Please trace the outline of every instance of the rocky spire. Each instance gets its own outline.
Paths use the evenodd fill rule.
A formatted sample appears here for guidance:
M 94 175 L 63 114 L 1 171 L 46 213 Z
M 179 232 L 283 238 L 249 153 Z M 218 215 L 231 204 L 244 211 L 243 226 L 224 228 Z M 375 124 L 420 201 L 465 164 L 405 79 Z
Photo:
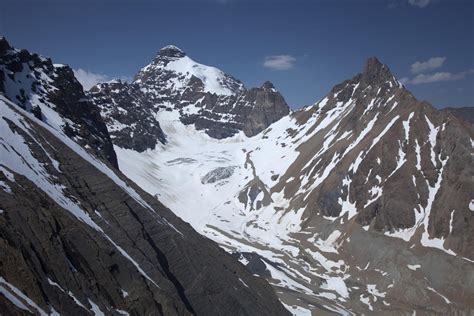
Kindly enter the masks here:
M 179 58 L 186 56 L 185 52 L 179 48 L 173 45 L 168 45 L 160 49 L 158 56 L 164 57 Z
M 390 71 L 387 65 L 382 64 L 376 57 L 370 57 L 367 61 L 365 65 L 364 69 L 362 73 L 361 80 L 369 85 L 373 85 L 379 83 L 385 82 L 393 79 L 394 77 Z
M 0 56 L 3 56 L 11 47 L 5 37 L 1 36 L 0 37 Z
M 270 81 L 266 81 L 262 84 L 261 88 L 266 89 L 264 90 L 268 90 L 275 89 L 274 85 Z

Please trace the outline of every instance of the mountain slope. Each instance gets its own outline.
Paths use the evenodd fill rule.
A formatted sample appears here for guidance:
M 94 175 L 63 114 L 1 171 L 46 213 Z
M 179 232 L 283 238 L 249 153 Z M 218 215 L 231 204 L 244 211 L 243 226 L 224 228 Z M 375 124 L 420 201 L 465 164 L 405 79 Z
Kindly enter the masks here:
M 165 110 L 179 113 L 179 118 L 182 123 L 195 126 L 197 130 L 202 130 L 212 137 L 219 139 L 231 137 L 242 131 L 248 136 L 254 136 L 273 123 L 289 113 L 289 109 L 284 99 L 271 83 L 267 82 L 259 88 L 246 89 L 241 82 L 215 68 L 197 63 L 190 58 L 181 50 L 174 46 L 165 46 L 150 64 L 141 69 L 130 84 L 117 81 L 99 84 L 91 89 L 88 94 L 92 100 L 101 110 L 115 144 L 142 152 L 148 149 L 153 149 L 158 142 L 163 143 L 167 140 L 160 128 L 155 116 L 157 111 Z
M 306 205 L 315 204 L 319 207 L 315 211 L 327 216 L 337 218 L 347 213 L 348 220 L 357 215 L 355 220 L 363 226 L 370 225 L 375 229 L 408 240 L 413 236 L 418 228 L 424 226 L 424 232 L 421 238 L 422 244 L 443 249 L 443 242 L 456 252 L 469 258 L 474 258 L 472 234 L 473 224 L 469 208 L 471 200 L 472 167 L 465 163 L 471 159 L 473 131 L 451 117 L 444 115 L 427 104 L 419 102 L 390 76 L 388 68 L 370 58 L 363 74 L 338 86 L 314 110 L 322 121 L 334 113 L 339 117 L 307 141 L 308 147 L 322 149 L 312 160 L 295 161 L 293 166 L 302 171 L 301 175 L 317 176 L 314 182 L 310 180 L 303 190 L 300 201 Z M 307 188 L 315 188 L 309 195 Z M 343 138 L 352 131 L 353 135 Z M 307 151 L 303 146 L 298 150 Z M 291 185 L 284 188 L 290 191 Z M 284 181 L 290 174 L 279 181 Z
M 120 164 L 126 174 L 146 191 L 156 196 L 201 233 L 211 238 L 237 257 L 253 272 L 266 277 L 277 290 L 281 300 L 294 308 L 295 313 L 315 312 L 358 313 L 407 313 L 412 311 L 442 314 L 467 311 L 473 307 L 469 297 L 474 295 L 473 253 L 472 173 L 473 129 L 452 116 L 436 110 L 429 104 L 417 101 L 376 58 L 369 58 L 362 73 L 335 86 L 324 99 L 316 104 L 283 117 L 255 136 L 249 137 L 241 133 L 225 139 L 217 139 L 191 125 L 184 125 L 178 111 L 157 110 L 155 116 L 167 137 L 167 143 L 141 153 L 127 148 L 115 147 Z
M 33 114 L 12 102 L 2 93 L 0 99 L 0 248 L 2 255 L 0 270 L 0 309 L 11 314 L 61 314 L 132 315 L 155 314 L 188 315 L 193 314 L 216 315 L 228 314 L 245 315 L 284 315 L 288 313 L 278 301 L 271 287 L 263 280 L 253 276 L 214 243 L 200 235 L 155 199 L 143 191 L 114 168 L 82 147 L 82 137 L 70 137 L 61 125 Z M 48 110 L 41 105 L 41 110 L 47 110 L 46 118 L 59 117 L 65 121 L 58 104 L 48 103 Z M 55 89 L 47 82 L 40 83 L 38 90 L 46 91 Z M 83 134 L 96 132 L 94 125 L 85 124 Z M 82 108 L 81 115 L 88 117 L 94 115 L 93 109 Z M 19 75 L 10 68 L 10 74 L 14 79 Z M 33 77 L 33 73 L 26 72 L 26 77 Z M 66 85 L 75 84 L 75 78 Z
M 72 69 L 66 65 L 58 64 L 53 64 L 51 60 L 35 54 L 31 54 L 25 50 L 19 50 L 11 47 L 4 37 L 0 37 L 0 90 L 7 98 L 49 125 L 64 131 L 69 137 L 80 143 L 83 147 L 117 167 L 116 156 L 106 127 L 97 109 L 86 97 L 79 82 L 75 78 Z

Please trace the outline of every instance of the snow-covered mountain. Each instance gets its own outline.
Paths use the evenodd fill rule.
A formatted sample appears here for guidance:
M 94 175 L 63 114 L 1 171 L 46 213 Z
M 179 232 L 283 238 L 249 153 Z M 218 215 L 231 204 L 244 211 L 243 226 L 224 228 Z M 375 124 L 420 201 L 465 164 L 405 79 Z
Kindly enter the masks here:
M 146 105 L 135 99 L 124 108 L 129 113 L 146 108 L 153 124 L 159 124 L 166 140 L 144 150 L 114 143 L 121 170 L 147 192 L 152 194 L 201 233 L 217 242 L 245 264 L 251 272 L 262 275 L 274 285 L 281 300 L 297 314 L 334 312 L 339 313 L 406 313 L 417 312 L 446 314 L 474 309 L 470 299 L 474 294 L 474 246 L 473 146 L 474 130 L 447 112 L 440 112 L 427 103 L 418 101 L 376 58 L 370 58 L 360 74 L 335 86 L 326 97 L 312 106 L 285 115 L 279 95 L 269 83 L 255 90 L 246 90 L 234 79 L 230 85 L 222 78 L 232 78 L 214 69 L 219 88 L 211 93 L 203 83 L 209 71 L 197 71 L 198 75 L 190 75 L 187 61 L 167 69 L 167 65 L 186 57 L 182 51 L 173 47 L 162 50 L 152 64 L 142 69 L 132 84 L 149 94 Z M 248 133 L 245 128 L 235 128 L 232 133 L 221 135 L 221 127 L 240 122 L 238 117 L 254 118 L 263 106 L 278 114 L 263 124 L 261 132 Z M 111 129 L 116 127 L 115 96 L 104 92 L 103 85 L 99 85 L 89 94 L 101 108 L 105 120 Z M 238 95 L 248 95 L 255 91 L 257 97 L 239 109 L 256 109 L 229 118 Z M 212 124 L 203 127 L 201 120 Z M 231 92 L 219 95 L 222 90 Z
M 114 151 L 109 152 L 110 137 L 96 107 L 89 102 L 69 67 L 53 64 L 48 59 L 13 48 L 1 37 L 0 45 L 0 315 L 225 315 L 229 314 L 242 315 L 289 315 L 288 311 L 279 302 L 272 288 L 262 279 L 254 276 L 233 258 L 213 242 L 197 233 L 191 226 L 180 219 L 167 208 L 128 179 L 114 167 Z
M 159 126 L 159 122 L 156 118 L 156 113 L 164 110 L 177 113 L 181 122 L 186 125 L 193 125 L 197 130 L 201 130 L 212 137 L 219 139 L 231 137 L 242 131 L 248 136 L 254 136 L 273 123 L 289 113 L 289 109 L 284 99 L 270 82 L 266 82 L 259 88 L 246 89 L 242 83 L 218 69 L 195 62 L 176 46 L 167 46 L 162 48 L 152 62 L 140 70 L 131 83 L 116 81 L 100 84 L 92 88 L 88 93 L 92 100 L 101 110 L 115 144 L 121 147 L 142 151 L 155 148 L 156 142 L 165 143 L 166 139 Z

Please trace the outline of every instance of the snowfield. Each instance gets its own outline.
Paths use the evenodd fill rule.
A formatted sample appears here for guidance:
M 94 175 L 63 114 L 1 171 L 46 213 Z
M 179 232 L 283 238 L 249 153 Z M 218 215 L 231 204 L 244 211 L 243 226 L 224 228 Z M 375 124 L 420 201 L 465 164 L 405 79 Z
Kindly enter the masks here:
M 217 140 L 190 125 L 186 126 L 180 122 L 178 113 L 174 111 L 163 111 L 158 113 L 157 119 L 168 138 L 165 145 L 160 144 L 154 149 L 141 153 L 131 150 L 115 147 L 121 169 L 128 177 L 157 198 L 179 216 L 204 235 L 219 243 L 227 251 L 256 252 L 271 262 L 286 266 L 285 261 L 281 259 L 281 252 L 290 257 L 296 257 L 300 250 L 291 241 L 290 234 L 301 230 L 303 209 L 291 210 L 283 192 L 269 192 L 275 182 L 271 177 L 283 175 L 298 155 L 296 148 L 298 144 L 288 141 L 283 147 L 285 131 L 291 126 L 297 127 L 295 121 L 288 116 L 273 124 L 268 131 L 253 138 L 246 137 L 243 132 L 231 138 Z M 275 269 L 268 264 L 273 278 L 282 286 L 299 291 L 303 290 L 311 295 L 313 290 L 306 288 L 305 283 L 312 283 L 310 278 L 305 279 L 292 270 Z M 211 183 L 202 181 L 209 173 L 219 168 L 232 168 L 233 172 L 229 176 Z M 290 311 L 303 315 L 307 314 L 308 310 L 296 306 Z M 344 283 L 341 278 L 336 288 L 330 283 L 327 288 L 340 293 L 339 285 Z M 246 188 L 248 182 L 259 183 L 258 189 Z M 269 199 L 271 203 L 265 206 L 265 199 Z M 244 204 L 240 200 L 247 200 Z M 321 253 L 322 260 L 326 260 Z

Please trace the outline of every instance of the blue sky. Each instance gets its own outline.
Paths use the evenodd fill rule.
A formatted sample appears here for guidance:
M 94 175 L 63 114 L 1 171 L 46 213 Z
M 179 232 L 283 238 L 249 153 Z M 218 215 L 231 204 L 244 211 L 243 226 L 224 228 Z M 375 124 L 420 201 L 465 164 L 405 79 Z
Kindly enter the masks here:
M 217 67 L 243 81 L 247 87 L 258 86 L 266 80 L 272 81 L 293 108 L 313 103 L 325 95 L 334 85 L 360 72 L 366 59 L 374 55 L 389 66 L 397 78 L 402 79 L 417 98 L 428 101 L 438 107 L 451 106 L 474 106 L 474 1 L 462 0 L 280 0 L 192 0 L 187 1 L 61 0 L 0 0 L 0 31 L 15 47 L 24 48 L 51 57 L 55 62 L 66 63 L 77 69 L 82 69 L 91 81 L 119 77 L 130 78 L 142 67 L 150 62 L 159 49 L 168 44 L 176 44 L 196 61 Z

